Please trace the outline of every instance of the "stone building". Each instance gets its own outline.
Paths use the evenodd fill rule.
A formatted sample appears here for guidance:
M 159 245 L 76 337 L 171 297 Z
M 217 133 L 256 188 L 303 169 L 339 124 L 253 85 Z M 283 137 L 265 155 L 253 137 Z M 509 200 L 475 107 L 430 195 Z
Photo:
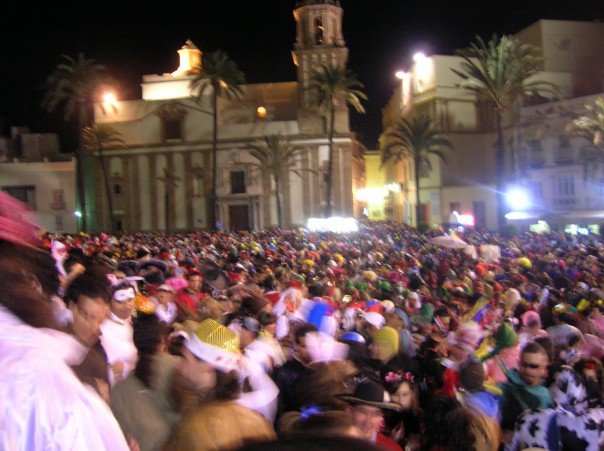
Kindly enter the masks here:
M 543 99 L 526 99 L 507 112 L 505 118 L 506 148 L 505 172 L 510 186 L 519 185 L 543 186 L 532 204 L 540 209 L 529 215 L 527 227 L 540 220 L 548 220 L 558 228 L 577 222 L 592 221 L 601 206 L 600 199 L 562 204 L 556 197 L 585 197 L 589 188 L 582 180 L 581 169 L 577 159 L 579 142 L 565 139 L 565 126 L 572 116 L 581 112 L 580 104 L 590 102 L 604 91 L 604 23 L 541 20 L 513 35 L 522 43 L 529 43 L 542 49 L 545 63 L 539 78 L 558 84 L 565 100 L 553 103 Z M 450 152 L 447 164 L 434 158 L 431 173 L 420 174 L 421 221 L 437 224 L 446 222 L 453 211 L 472 219 L 476 227 L 497 229 L 495 185 L 495 119 L 492 109 L 458 87 L 461 80 L 452 70 L 460 67 L 461 57 L 447 55 L 417 56 L 408 70 L 400 73 L 400 84 L 382 112 L 384 132 L 393 125 L 400 114 L 409 111 L 429 114 L 438 130 L 446 134 L 455 146 L 455 152 Z M 396 194 L 394 205 L 390 210 L 390 219 L 415 225 L 415 175 L 410 160 L 399 164 L 386 167 L 386 183 L 400 183 L 404 188 Z M 522 158 L 532 148 L 535 160 L 528 166 Z M 563 173 L 565 178 L 557 188 L 553 180 Z
M 52 232 L 77 232 L 75 188 L 75 161 L 70 155 L 60 153 L 60 149 L 58 135 L 51 133 L 33 133 L 26 127 L 12 127 L 10 136 L 0 137 L 0 189 L 27 204 L 31 211 L 33 221 L 43 229 Z
M 293 61 L 297 68 L 297 81 L 243 85 L 242 99 L 230 101 L 218 98 L 217 219 L 224 230 L 257 229 L 276 224 L 275 189 L 269 176 L 253 169 L 254 158 L 248 152 L 250 144 L 267 134 L 280 133 L 293 144 L 305 149 L 297 167 L 304 170 L 301 177 L 289 172 L 284 181 L 281 196 L 285 224 L 303 224 L 308 217 L 320 216 L 325 206 L 325 176 L 328 153 L 326 113 L 318 108 L 316 97 L 308 88 L 313 70 L 321 63 L 346 64 L 348 53 L 342 34 L 342 9 L 338 1 L 299 1 L 293 13 L 296 24 L 296 39 L 292 53 Z M 212 118 L 210 114 L 210 91 L 198 102 L 193 99 L 190 87 L 191 71 L 203 68 L 203 54 L 190 40 L 179 51 L 180 65 L 174 72 L 161 75 L 144 75 L 142 82 L 142 99 L 95 106 L 95 123 L 108 123 L 121 134 L 125 146 L 104 151 L 112 192 L 116 231 L 208 229 L 208 187 L 211 182 Z M 352 194 L 363 180 L 362 147 L 350 130 L 348 108 L 342 106 L 336 111 L 334 149 L 333 212 L 348 216 L 358 213 Z M 101 230 L 109 227 L 108 207 L 100 171 L 94 170 L 95 180 L 91 216 L 95 219 L 94 228 Z M 95 168 L 100 167 L 96 154 Z

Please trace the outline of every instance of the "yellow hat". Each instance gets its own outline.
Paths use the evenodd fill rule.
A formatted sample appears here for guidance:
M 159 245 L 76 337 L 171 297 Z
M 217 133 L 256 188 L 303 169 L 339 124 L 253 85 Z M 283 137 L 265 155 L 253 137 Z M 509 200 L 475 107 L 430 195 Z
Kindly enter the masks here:
M 521 257 L 516 260 L 517 263 L 523 267 L 527 269 L 530 269 L 532 266 L 532 262 L 526 257 Z
M 236 334 L 213 319 L 206 319 L 199 324 L 194 333 L 191 333 L 185 343 L 188 350 L 200 359 L 208 363 L 217 369 L 226 372 L 238 369 L 241 356 L 239 345 L 239 338 Z

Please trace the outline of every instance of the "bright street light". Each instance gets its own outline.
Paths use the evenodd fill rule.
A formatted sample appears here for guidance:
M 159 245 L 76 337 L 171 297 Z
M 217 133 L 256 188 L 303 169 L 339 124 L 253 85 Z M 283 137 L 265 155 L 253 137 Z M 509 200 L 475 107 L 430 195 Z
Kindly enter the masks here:
M 417 63 L 418 63 L 426 59 L 427 58 L 425 54 L 422 52 L 418 52 L 413 55 L 413 61 Z
M 74 214 L 76 217 L 80 218 L 82 217 L 82 213 L 79 211 L 75 211 Z
M 403 80 L 406 76 L 406 72 L 402 70 L 398 70 L 395 74 L 396 78 Z
M 525 190 L 518 187 L 513 188 L 509 189 L 505 196 L 509 207 L 516 211 L 527 210 L 530 206 L 530 200 L 529 193 Z
M 117 101 L 117 99 L 115 93 L 111 92 L 105 92 L 102 97 L 103 99 L 103 103 L 111 104 L 115 104 Z

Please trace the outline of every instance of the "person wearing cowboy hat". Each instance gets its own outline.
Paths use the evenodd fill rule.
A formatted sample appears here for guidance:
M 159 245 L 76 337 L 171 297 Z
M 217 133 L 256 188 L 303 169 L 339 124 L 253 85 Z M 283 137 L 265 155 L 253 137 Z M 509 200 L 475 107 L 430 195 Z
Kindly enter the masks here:
M 165 447 L 169 451 L 174 450 L 183 451 L 191 450 L 236 449 L 245 443 L 275 439 L 275 434 L 271 424 L 259 413 L 243 405 L 241 376 L 246 372 L 246 359 L 241 355 L 238 335 L 212 319 L 206 319 L 189 332 L 183 348 L 183 360 L 178 370 L 202 400 L 201 404 L 179 424 Z M 257 399 L 256 406 L 261 402 Z
M 387 450 L 396 451 L 402 451 L 402 448 L 392 439 L 380 433 L 379 430 L 384 418 L 384 410 L 391 410 L 395 411 L 399 408 L 398 404 L 391 402 L 389 394 L 380 384 L 369 379 L 364 379 L 357 384 L 352 394 L 340 395 L 340 398 L 348 404 L 346 411 L 350 413 L 352 417 L 353 423 L 357 430 L 360 437 Z

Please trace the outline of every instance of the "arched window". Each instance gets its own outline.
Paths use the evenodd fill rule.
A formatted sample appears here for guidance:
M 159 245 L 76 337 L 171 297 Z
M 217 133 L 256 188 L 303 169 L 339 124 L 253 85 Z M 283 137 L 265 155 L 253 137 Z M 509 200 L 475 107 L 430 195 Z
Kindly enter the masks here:
M 324 29 L 323 25 L 322 20 L 321 18 L 315 18 L 314 25 L 315 23 L 314 32 L 315 40 L 315 45 L 322 45 L 325 43 L 324 38 Z

